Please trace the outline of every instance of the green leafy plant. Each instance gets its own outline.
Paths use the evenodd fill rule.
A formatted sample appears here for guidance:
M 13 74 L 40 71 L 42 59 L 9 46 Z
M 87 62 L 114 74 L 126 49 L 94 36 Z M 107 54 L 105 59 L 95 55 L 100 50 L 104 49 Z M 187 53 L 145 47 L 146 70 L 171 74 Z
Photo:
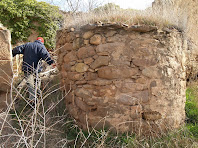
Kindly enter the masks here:
M 197 100 L 196 95 L 196 90 L 193 88 L 188 88 L 186 92 L 186 104 L 185 108 L 186 112 L 187 120 L 188 123 L 194 123 L 192 124 L 198 123 L 198 110 L 197 103 L 196 98 Z
M 197 126 L 198 120 L 198 112 L 197 95 L 197 87 L 191 87 L 186 90 L 186 105 L 185 107 L 187 120 L 187 124 L 186 126 L 194 137 L 197 138 L 198 138 L 198 124 Z
M 198 125 L 196 124 L 187 124 L 187 127 L 191 133 L 195 138 L 198 138 Z
M 61 25 L 62 17 L 59 10 L 57 6 L 53 6 L 45 2 L 38 2 L 35 0 L 1 0 L 0 3 L 0 17 L 1 23 L 5 26 L 11 31 L 12 39 L 12 44 L 23 41 L 27 41 L 28 38 L 33 30 L 39 33 L 39 37 L 40 36 L 44 37 L 45 41 L 45 44 L 47 48 L 54 48 L 55 46 L 55 41 L 56 31 L 59 27 Z

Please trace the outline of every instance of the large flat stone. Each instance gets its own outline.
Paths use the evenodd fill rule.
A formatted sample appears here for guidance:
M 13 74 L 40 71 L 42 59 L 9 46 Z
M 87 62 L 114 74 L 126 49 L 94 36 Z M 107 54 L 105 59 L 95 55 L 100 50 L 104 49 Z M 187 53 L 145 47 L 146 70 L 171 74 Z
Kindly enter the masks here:
M 158 71 L 160 70 L 155 67 L 148 67 L 144 69 L 143 68 L 142 74 L 147 77 L 150 78 L 160 78 L 161 76 L 160 72 Z
M 132 60 L 133 64 L 137 66 L 141 66 L 144 67 L 149 66 L 153 66 L 158 63 L 157 62 L 155 59 L 140 59 L 136 58 Z
M 76 52 L 72 51 L 70 52 L 64 56 L 64 62 L 67 63 L 74 61 L 78 59 L 76 55 Z
M 93 69 L 94 69 L 98 68 L 102 66 L 107 66 L 109 63 L 110 58 L 107 56 L 100 56 L 89 66 Z
M 136 105 L 143 103 L 145 103 L 149 101 L 149 95 L 148 91 L 139 91 L 141 92 L 133 93 L 123 93 L 117 96 L 116 101 L 117 99 L 117 102 L 122 104 L 125 105 L 133 106 Z
M 96 73 L 89 72 L 85 73 L 85 80 L 96 80 L 98 77 L 97 73 Z
M 95 97 L 105 97 L 106 99 L 102 101 L 103 100 L 99 100 L 102 104 L 103 106 L 105 101 L 105 104 L 111 100 L 112 101 L 115 99 L 108 99 L 113 97 L 115 97 L 117 90 L 115 86 L 113 85 L 108 85 L 104 86 L 100 85 L 102 86 L 95 86 L 94 89 L 95 87 L 93 94 Z
M 67 78 L 71 80 L 75 80 L 73 81 L 78 80 L 79 81 L 84 79 L 83 74 L 82 73 L 74 72 L 68 72 L 67 74 Z
M 122 50 L 125 46 L 125 44 L 124 43 L 120 43 L 116 42 L 117 43 L 111 43 L 101 44 L 97 46 L 96 51 L 96 52 L 100 53 L 101 52 L 109 52 Z
M 149 100 L 149 91 L 147 90 L 143 90 L 145 91 L 140 91 L 136 93 L 135 93 L 131 95 L 135 97 L 138 98 L 138 100 L 142 103 L 147 103 Z
M 157 29 L 157 27 L 149 26 L 144 25 L 146 26 L 143 25 L 141 26 L 142 25 L 135 25 L 131 26 L 128 30 L 133 31 L 144 33 L 152 31 L 156 31 Z
M 73 44 L 69 43 L 64 44 L 66 45 L 61 46 L 59 50 L 62 52 L 67 51 L 71 51 L 73 48 Z
M 78 50 L 77 55 L 79 59 L 84 59 L 92 56 L 96 54 L 94 47 L 90 46 L 86 47 L 83 47 Z
M 87 31 L 89 32 L 85 32 L 83 35 L 83 38 L 86 39 L 92 38 L 91 37 L 95 34 L 91 31 Z
M 98 79 L 96 80 L 88 81 L 88 84 L 102 86 L 103 85 L 104 86 L 112 84 L 112 81 L 100 79 Z
M 12 67 L 12 61 L 4 60 L 0 60 L 0 89 L 1 91 L 5 91 L 6 92 L 10 90 L 12 81 L 13 74 Z
M 107 79 L 116 79 L 125 78 L 129 78 L 134 75 L 138 73 L 138 69 L 134 68 L 125 67 L 121 67 L 105 66 L 107 67 L 103 67 L 98 70 L 98 75 L 100 78 Z
M 75 65 L 75 70 L 78 72 L 86 72 L 88 69 L 90 67 L 83 63 L 79 63 Z
M 152 120 L 153 121 L 158 120 L 162 118 L 162 116 L 159 112 L 155 111 L 146 111 L 148 112 L 143 112 L 143 118 L 146 120 Z
M 11 42 L 10 36 L 10 32 L 7 30 L 0 30 L 0 46 L 1 44 L 0 51 L 0 60 L 11 60 L 12 58 L 11 51 L 11 47 L 10 40 Z
M 91 97 L 92 96 L 90 92 L 85 89 L 81 88 L 79 88 L 75 90 L 75 95 L 84 99 L 87 99 Z
M 136 83 L 131 80 L 124 80 L 126 81 L 121 80 L 120 81 L 116 81 L 114 82 L 116 87 L 120 90 L 120 92 L 124 93 L 133 92 L 146 90 L 148 87 L 146 84 L 142 84 Z
M 90 44 L 97 45 L 101 44 L 102 40 L 102 39 L 101 35 L 97 34 L 94 35 L 94 36 L 90 38 Z
M 133 105 L 137 105 L 138 103 L 138 98 L 125 94 L 120 94 L 122 95 L 117 96 L 117 102 L 124 105 L 132 106 Z

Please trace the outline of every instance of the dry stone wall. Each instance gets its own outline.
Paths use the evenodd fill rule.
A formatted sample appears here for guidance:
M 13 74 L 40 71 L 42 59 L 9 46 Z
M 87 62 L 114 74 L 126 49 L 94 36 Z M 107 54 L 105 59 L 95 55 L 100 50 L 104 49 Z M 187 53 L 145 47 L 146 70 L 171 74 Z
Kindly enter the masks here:
M 68 94 L 66 96 L 66 104 L 70 113 L 82 128 L 87 129 L 87 127 L 102 128 L 105 126 L 121 132 L 132 131 L 141 134 L 149 135 L 155 133 L 160 133 L 168 129 L 177 128 L 184 123 L 185 111 L 186 68 L 186 56 L 187 44 L 184 40 L 182 34 L 176 30 L 171 30 L 171 32 L 163 32 L 154 27 L 148 26 L 135 26 L 127 27 L 115 24 L 107 24 L 102 26 L 90 25 L 85 25 L 78 30 L 70 29 L 65 29 L 58 31 L 57 39 L 58 61 L 58 67 L 61 73 L 61 84 L 65 89 Z
M 10 101 L 10 91 L 12 79 L 13 72 L 12 71 L 12 64 L 11 47 L 11 36 L 9 31 L 5 28 L 1 26 L 0 27 L 0 62 L 0 112 L 5 110 L 6 108 L 7 110 L 7 103 L 11 102 Z
M 181 29 L 182 28 L 185 32 L 185 37 L 189 40 L 188 43 L 189 44 L 188 49 L 189 54 L 188 61 L 187 79 L 192 81 L 197 80 L 198 76 L 198 39 L 197 41 L 198 36 L 197 31 L 198 33 L 198 27 L 197 29 L 198 23 L 198 6 L 197 8 L 198 1 L 196 0 L 155 0 L 152 5 L 153 10 L 158 14 L 162 16 L 170 16 L 174 21 L 174 23 L 177 23 Z

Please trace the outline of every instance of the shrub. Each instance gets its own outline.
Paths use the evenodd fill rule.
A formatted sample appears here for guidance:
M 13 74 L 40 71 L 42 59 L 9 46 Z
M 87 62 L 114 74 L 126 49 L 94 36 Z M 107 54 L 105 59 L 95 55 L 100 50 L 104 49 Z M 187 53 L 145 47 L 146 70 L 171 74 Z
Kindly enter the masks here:
M 50 5 L 50 4 L 43 2 L 38 2 L 35 0 L 1 0 L 0 3 L 0 17 L 1 23 L 5 26 L 11 31 L 12 39 L 12 44 L 23 41 L 27 41 L 27 39 L 30 35 L 31 34 L 31 30 L 34 30 L 38 32 L 40 36 L 44 37 L 45 41 L 46 41 L 45 44 L 47 48 L 54 48 L 55 46 L 55 39 L 56 31 L 60 25 L 61 21 L 62 21 L 62 17 L 59 11 L 58 7 Z

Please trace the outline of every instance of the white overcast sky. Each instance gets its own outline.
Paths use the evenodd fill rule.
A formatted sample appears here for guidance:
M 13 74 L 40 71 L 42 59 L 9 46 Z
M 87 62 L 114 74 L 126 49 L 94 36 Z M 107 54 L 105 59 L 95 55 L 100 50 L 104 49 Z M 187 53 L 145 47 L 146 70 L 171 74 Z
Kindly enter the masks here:
M 108 0 L 109 2 L 113 2 L 118 5 L 122 8 L 127 9 L 127 8 L 140 9 L 144 9 L 150 6 L 151 6 L 151 5 L 154 0 Z
M 151 5 L 154 0 L 103 0 L 104 2 L 104 4 L 109 3 L 111 2 L 116 4 L 120 6 L 120 7 L 125 9 L 129 8 L 136 9 L 140 9 L 142 10 L 150 6 L 151 6 Z M 60 7 L 63 7 L 64 0 L 37 0 L 40 1 L 45 1 L 50 3 L 52 2 Z

